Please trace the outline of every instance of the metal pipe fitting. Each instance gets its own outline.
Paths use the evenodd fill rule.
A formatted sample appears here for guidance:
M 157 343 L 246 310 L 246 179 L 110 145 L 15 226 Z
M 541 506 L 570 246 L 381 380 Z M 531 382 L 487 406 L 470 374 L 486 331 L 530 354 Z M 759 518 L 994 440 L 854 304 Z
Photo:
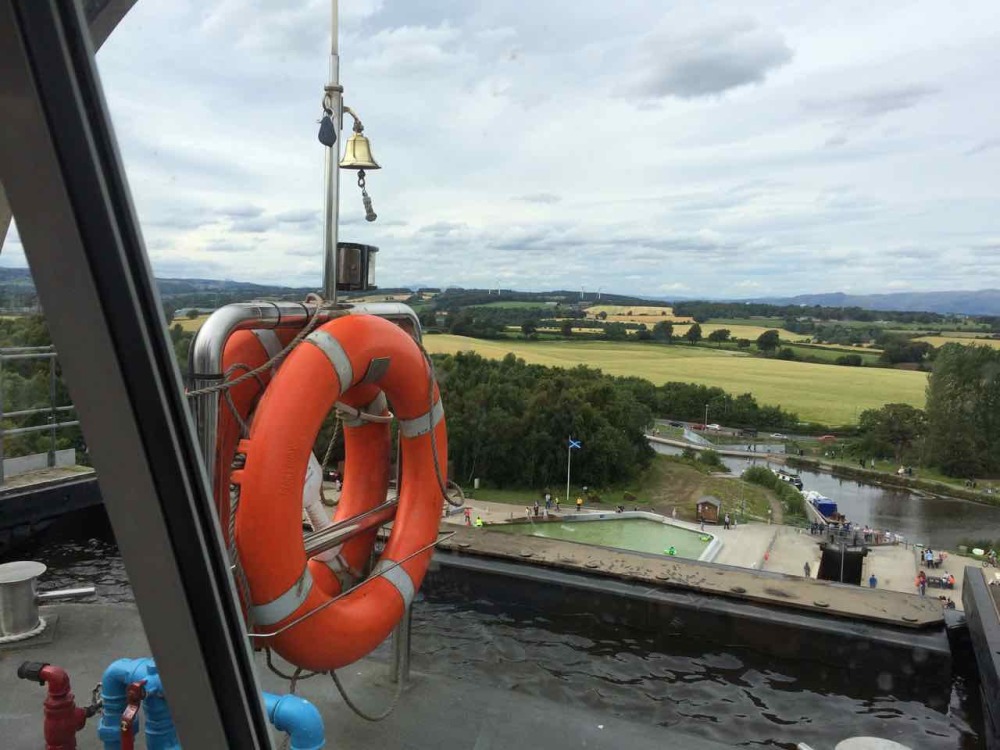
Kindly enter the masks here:
M 35 598 L 36 602 L 43 602 L 62 599 L 80 598 L 96 594 L 96 586 L 83 586 L 73 588 L 47 591 L 36 593 Z
M 201 327 L 192 342 L 189 357 L 190 387 L 194 390 L 217 384 L 223 380 L 222 364 L 225 347 L 231 335 L 238 330 L 259 329 L 302 328 L 316 312 L 315 306 L 292 302 L 262 302 L 258 303 L 236 303 L 224 306 L 213 312 Z M 215 486 L 219 393 L 210 393 L 196 397 L 191 405 L 197 428 L 202 456 L 211 485 Z
M 18 677 L 34 681 L 47 686 L 47 694 L 44 704 L 44 737 L 47 750 L 74 750 L 77 746 L 76 735 L 84 726 L 88 717 L 87 710 L 76 705 L 68 674 L 64 669 L 45 663 L 24 662 L 18 669 Z
M 325 745 L 325 732 L 322 718 L 315 706 L 308 701 L 295 695 L 287 695 L 281 696 L 264 692 L 265 708 L 269 719 L 276 729 L 289 735 L 290 741 L 290 750 L 321 750 Z

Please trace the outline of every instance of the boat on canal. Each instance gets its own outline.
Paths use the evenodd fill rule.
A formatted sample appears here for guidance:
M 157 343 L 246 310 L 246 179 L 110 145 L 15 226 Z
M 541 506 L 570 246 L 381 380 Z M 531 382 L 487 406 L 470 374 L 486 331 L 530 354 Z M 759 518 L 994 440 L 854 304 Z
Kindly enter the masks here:
M 780 480 L 793 486 L 801 492 L 803 489 L 803 482 L 801 477 L 797 473 L 793 473 L 783 468 L 780 467 L 772 470 Z

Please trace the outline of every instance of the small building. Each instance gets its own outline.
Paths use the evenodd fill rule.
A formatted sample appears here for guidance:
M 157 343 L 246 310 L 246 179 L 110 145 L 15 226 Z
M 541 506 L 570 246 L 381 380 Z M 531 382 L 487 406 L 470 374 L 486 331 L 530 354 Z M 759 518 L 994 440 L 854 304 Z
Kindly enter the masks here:
M 698 501 L 696 507 L 697 517 L 708 523 L 718 523 L 720 516 L 722 503 L 719 499 L 713 496 L 703 496 Z

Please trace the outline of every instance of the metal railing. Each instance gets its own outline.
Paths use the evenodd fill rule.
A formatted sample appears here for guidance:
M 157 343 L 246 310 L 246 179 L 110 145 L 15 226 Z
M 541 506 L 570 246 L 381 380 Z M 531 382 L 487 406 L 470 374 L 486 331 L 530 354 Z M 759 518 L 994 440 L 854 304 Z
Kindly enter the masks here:
M 57 380 L 56 363 L 58 356 L 53 346 L 49 346 L 0 348 L 0 487 L 5 483 L 4 462 L 6 455 L 8 437 L 41 432 L 49 432 L 49 446 L 47 460 L 47 467 L 56 466 L 57 430 L 79 426 L 79 420 L 75 419 L 59 421 L 60 415 L 75 411 L 75 407 L 71 405 L 57 406 Z M 5 411 L 3 384 L 4 362 L 27 361 L 48 360 L 49 402 L 47 406 L 11 411 Z M 43 414 L 48 416 L 48 422 L 44 424 L 10 428 L 4 427 L 4 420 L 24 418 Z

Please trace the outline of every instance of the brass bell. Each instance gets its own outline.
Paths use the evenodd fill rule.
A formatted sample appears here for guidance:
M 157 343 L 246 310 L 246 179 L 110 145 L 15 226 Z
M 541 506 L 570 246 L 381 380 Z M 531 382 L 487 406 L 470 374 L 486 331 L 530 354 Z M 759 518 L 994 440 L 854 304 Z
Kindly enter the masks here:
M 343 157 L 339 164 L 340 168 L 345 169 L 372 170 L 380 169 L 380 165 L 375 161 L 371 153 L 370 142 L 362 133 L 355 130 L 348 139 Z

